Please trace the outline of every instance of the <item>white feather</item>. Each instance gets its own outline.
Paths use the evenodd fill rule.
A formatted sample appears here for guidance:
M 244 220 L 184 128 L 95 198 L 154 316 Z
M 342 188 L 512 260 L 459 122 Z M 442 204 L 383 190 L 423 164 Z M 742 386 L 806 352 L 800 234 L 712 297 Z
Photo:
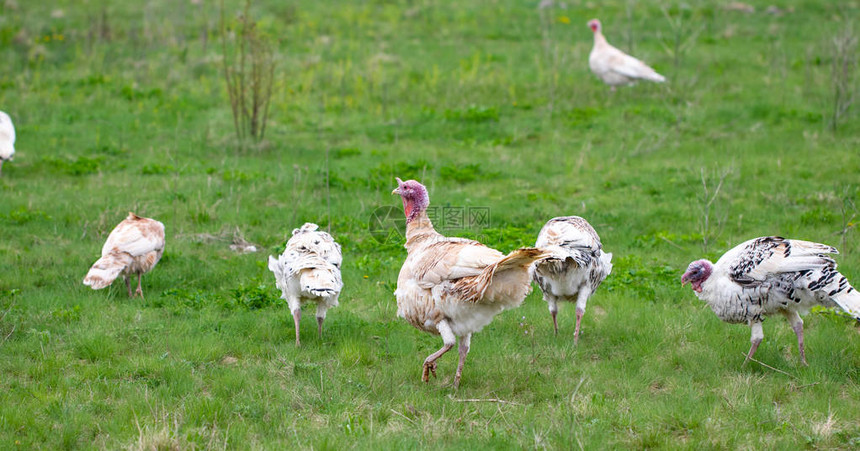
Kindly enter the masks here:
M 15 144 L 16 136 L 14 126 L 10 117 L 7 113 L 0 111 L 0 161 L 11 160 L 15 153 L 14 142 Z

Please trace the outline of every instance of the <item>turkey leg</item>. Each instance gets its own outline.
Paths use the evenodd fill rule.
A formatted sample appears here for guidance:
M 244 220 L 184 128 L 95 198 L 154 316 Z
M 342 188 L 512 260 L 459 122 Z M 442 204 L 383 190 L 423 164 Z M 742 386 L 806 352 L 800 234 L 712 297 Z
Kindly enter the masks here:
M 142 287 L 141 289 L 142 274 L 138 274 L 138 285 L 136 290 L 135 295 L 139 296 L 142 298 L 143 298 Z
M 592 292 L 588 289 L 584 287 L 579 291 L 577 298 L 576 307 L 576 323 L 574 337 L 574 345 L 578 344 L 578 342 L 582 317 L 584 316 L 587 301 Z
M 546 298 L 548 305 L 549 310 L 551 314 L 553 322 L 555 335 L 557 336 L 558 333 L 557 316 L 558 309 L 556 300 L 548 296 L 544 298 Z
M 466 357 L 468 354 L 470 348 L 470 344 L 471 334 L 468 334 L 460 338 L 458 347 L 459 353 L 459 360 L 457 370 L 455 376 L 454 383 L 454 387 L 458 388 L 462 373 Z
M 803 366 L 808 366 L 808 364 L 805 355 L 805 350 L 803 330 L 803 322 L 799 315 L 796 311 L 791 311 L 790 313 L 786 313 L 786 317 L 797 337 L 799 353 Z
M 581 310 L 578 306 L 576 309 L 576 323 L 574 337 L 574 345 L 578 344 L 578 342 L 580 330 L 581 321 L 584 314 L 584 310 Z
M 748 363 L 753 356 L 763 339 L 763 331 L 761 322 L 750 322 L 751 332 L 751 346 L 746 358 L 744 364 Z
M 300 345 L 300 328 L 299 328 L 301 316 L 301 310 L 302 309 L 298 308 L 294 310 L 293 309 L 292 314 L 294 319 L 295 329 L 296 346 L 299 347 Z
M 437 325 L 437 329 L 440 333 L 443 339 L 444 345 L 443 347 L 426 358 L 423 364 L 422 381 L 429 382 L 429 376 L 431 372 L 435 378 L 436 376 L 436 362 L 440 357 L 451 349 L 455 345 L 456 338 L 446 320 L 442 320 Z

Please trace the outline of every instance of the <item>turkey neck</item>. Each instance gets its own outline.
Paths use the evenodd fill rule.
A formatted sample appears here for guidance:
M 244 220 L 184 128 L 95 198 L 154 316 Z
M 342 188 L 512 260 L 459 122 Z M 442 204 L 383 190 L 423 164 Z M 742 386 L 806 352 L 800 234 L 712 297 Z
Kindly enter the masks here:
M 594 47 L 597 48 L 605 47 L 609 45 L 607 41 L 603 35 L 601 31 L 597 31 L 595 32 L 594 33 Z
M 407 252 L 411 252 L 412 250 L 428 241 L 441 236 L 433 227 L 432 223 L 426 213 L 426 211 L 422 211 L 416 216 L 406 223 L 406 241 L 405 245 Z

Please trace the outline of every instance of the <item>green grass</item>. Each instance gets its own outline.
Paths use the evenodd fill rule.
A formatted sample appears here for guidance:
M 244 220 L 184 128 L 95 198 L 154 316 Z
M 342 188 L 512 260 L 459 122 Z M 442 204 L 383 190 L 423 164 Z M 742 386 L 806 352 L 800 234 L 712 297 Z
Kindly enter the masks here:
M 858 201 L 860 123 L 852 113 L 835 132 L 830 130 L 832 35 L 860 18 L 857 5 L 843 2 L 786 0 L 784 15 L 727 11 L 717 2 L 671 3 L 664 12 L 657 1 L 570 2 L 539 12 L 536 1 L 458 2 L 307 2 L 255 1 L 253 13 L 277 47 L 276 89 L 265 142 L 238 153 L 220 67 L 218 8 L 207 2 L 18 1 L 0 5 L 0 105 L 16 122 L 18 154 L 0 179 L 0 448 L 371 448 L 852 448 L 860 444 L 860 328 L 850 320 L 818 312 L 805 317 L 810 367 L 800 367 L 792 331 L 779 317 L 768 321 L 758 359 L 781 371 L 741 363 L 748 346 L 749 328 L 721 323 L 678 279 L 691 259 L 717 256 L 742 240 L 771 233 L 840 246 L 840 270 L 860 285 L 860 244 L 853 229 L 842 242 L 843 203 Z M 421 363 L 441 342 L 397 319 L 393 289 L 405 254 L 400 237 L 377 241 L 367 226 L 375 207 L 400 205 L 391 194 L 395 177 L 420 179 L 428 186 L 434 207 L 490 207 L 489 226 L 444 230 L 447 234 L 476 237 L 503 251 L 533 243 L 542 224 L 552 216 L 576 214 L 590 219 L 615 257 L 615 269 L 589 304 L 580 345 L 572 346 L 573 308 L 562 306 L 558 338 L 539 293 L 532 293 L 520 309 L 503 313 L 475 337 L 459 391 L 451 387 L 457 356 L 442 358 L 437 379 L 421 383 Z M 323 340 L 306 310 L 300 350 L 294 347 L 293 325 L 264 263 L 305 220 L 328 227 L 344 249 L 342 306 L 330 311 Z M 145 300 L 126 298 L 122 284 L 95 293 L 80 283 L 110 230 L 130 210 L 165 222 L 168 242 L 163 260 L 144 280 Z M 584 23 L 593 16 L 602 19 L 609 40 L 651 63 L 670 83 L 621 89 L 613 95 L 587 71 L 591 35 Z M 711 184 L 729 167 L 731 172 L 714 204 L 708 249 L 703 249 L 700 206 L 702 172 Z M 235 229 L 264 251 L 239 256 L 227 248 Z M 679 24 L 683 52 L 673 55 L 676 37 L 670 22 Z M 240 2 L 227 1 L 230 17 Z M 462 401 L 495 398 L 508 403 Z

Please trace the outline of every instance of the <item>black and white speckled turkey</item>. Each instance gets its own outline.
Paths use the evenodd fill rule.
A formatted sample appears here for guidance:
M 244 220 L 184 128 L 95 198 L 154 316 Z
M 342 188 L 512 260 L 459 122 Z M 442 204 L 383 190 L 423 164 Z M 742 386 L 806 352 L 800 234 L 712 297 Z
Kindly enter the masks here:
M 556 217 L 547 222 L 541 230 L 535 246 L 552 252 L 552 256 L 536 263 L 531 269 L 533 278 L 540 287 L 552 317 L 556 335 L 558 331 L 557 319 L 558 301 L 576 302 L 576 323 L 573 342 L 578 343 L 581 322 L 588 299 L 610 273 L 612 268 L 611 259 L 613 254 L 604 252 L 599 236 L 591 225 L 583 218 L 577 216 Z
M 803 334 L 803 322 L 799 315 L 816 306 L 837 307 L 860 319 L 860 295 L 836 269 L 837 265 L 830 255 L 838 253 L 837 249 L 827 245 L 806 241 L 786 239 L 772 236 L 752 239 L 728 251 L 714 264 L 706 260 L 698 260 L 691 263 L 682 277 L 682 284 L 690 283 L 697 296 L 707 303 L 719 318 L 730 323 L 747 323 L 751 328 L 751 346 L 746 360 L 751 359 L 763 338 L 762 322 L 767 315 L 781 314 L 788 320 L 797 336 L 800 359 L 806 364 Z
M 342 254 L 340 245 L 336 243 L 330 234 L 318 230 L 318 225 L 306 222 L 300 229 L 294 229 L 283 253 L 279 257 L 269 256 L 267 268 L 275 274 L 276 286 L 282 291 L 282 298 L 286 300 L 294 318 L 296 345 L 300 345 L 299 327 L 301 316 L 301 305 L 308 303 L 315 303 L 319 337 L 322 337 L 323 324 L 328 309 L 338 305 L 338 298 L 343 287 L 340 269 L 342 262 Z

